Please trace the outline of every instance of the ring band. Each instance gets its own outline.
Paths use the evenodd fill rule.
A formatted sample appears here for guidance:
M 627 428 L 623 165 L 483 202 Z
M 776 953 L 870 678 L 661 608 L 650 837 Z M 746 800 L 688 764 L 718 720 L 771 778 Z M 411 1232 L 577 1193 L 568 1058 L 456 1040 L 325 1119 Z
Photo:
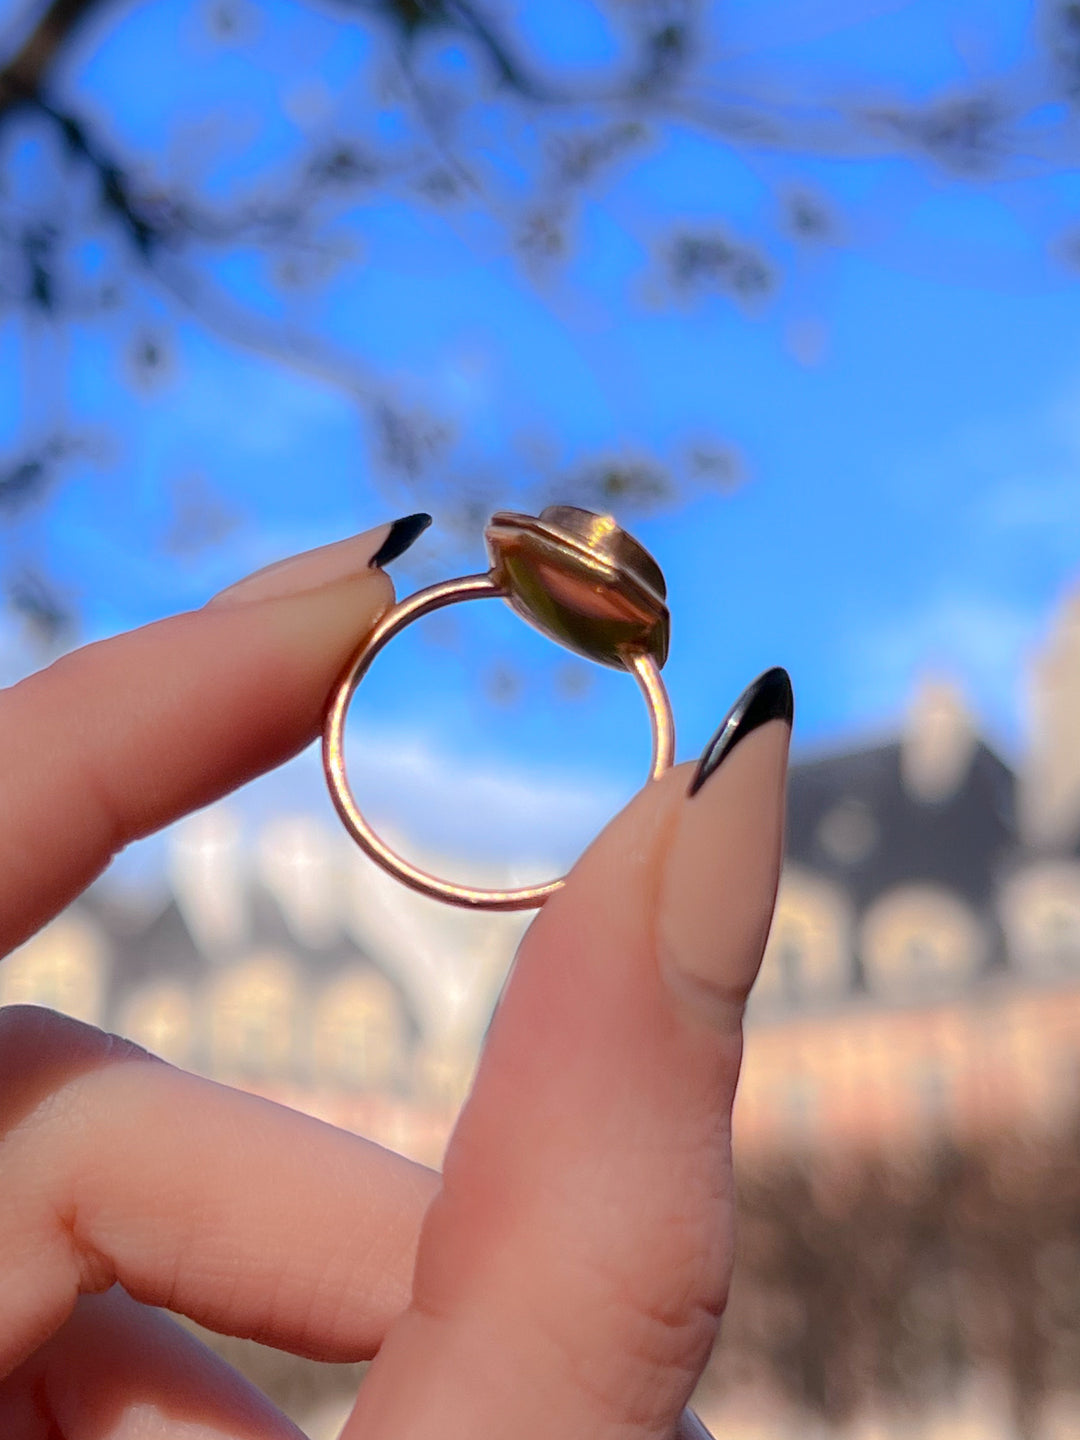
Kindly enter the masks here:
M 348 783 L 344 754 L 344 729 L 350 700 L 379 652 L 411 622 L 449 605 L 471 599 L 504 598 L 524 619 L 563 645 L 600 663 L 629 670 L 637 681 L 648 709 L 652 735 L 651 779 L 657 779 L 674 763 L 674 723 L 670 703 L 659 672 L 667 655 L 668 623 L 663 576 L 654 560 L 610 518 L 566 506 L 554 506 L 537 518 L 503 512 L 494 516 L 485 533 L 494 564 L 489 572 L 437 583 L 398 603 L 377 623 L 337 685 L 327 712 L 323 737 L 323 764 L 332 800 L 345 827 L 362 850 L 381 867 L 413 890 L 458 906 L 479 910 L 510 911 L 537 908 L 564 885 L 564 878 L 511 890 L 479 889 L 442 879 L 414 866 L 387 845 L 364 818 Z

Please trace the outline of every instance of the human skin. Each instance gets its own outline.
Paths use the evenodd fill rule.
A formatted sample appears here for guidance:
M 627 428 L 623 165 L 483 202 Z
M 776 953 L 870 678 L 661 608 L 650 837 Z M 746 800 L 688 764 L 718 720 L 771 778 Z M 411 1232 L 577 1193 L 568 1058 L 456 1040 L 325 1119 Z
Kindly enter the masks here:
M 741 1014 L 765 944 L 779 872 L 789 725 L 774 718 L 745 736 L 693 797 L 686 765 L 648 786 L 596 839 L 526 933 L 440 1175 L 308 1117 L 175 1069 L 124 1041 L 32 1006 L 0 1010 L 0 1434 L 7 1440 L 295 1440 L 299 1432 L 259 1394 L 162 1312 L 171 1309 L 215 1329 L 328 1360 L 373 1359 L 344 1440 L 669 1440 L 703 1433 L 684 1408 L 707 1359 L 726 1300 L 732 1253 L 730 1118 L 741 1056 Z M 355 562 L 306 560 L 198 610 L 78 651 L 0 695 L 0 751 L 5 757 L 0 836 L 0 954 L 18 944 L 78 894 L 121 848 L 286 759 L 316 737 L 329 692 L 354 648 L 393 600 L 389 578 L 367 565 L 389 527 L 353 541 Z

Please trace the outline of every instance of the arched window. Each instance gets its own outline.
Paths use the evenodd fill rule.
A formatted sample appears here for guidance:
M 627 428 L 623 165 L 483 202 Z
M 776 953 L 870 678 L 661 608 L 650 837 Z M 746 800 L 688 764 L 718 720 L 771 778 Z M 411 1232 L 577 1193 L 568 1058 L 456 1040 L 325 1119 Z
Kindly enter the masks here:
M 388 979 L 372 968 L 355 968 L 339 976 L 327 986 L 317 1000 L 313 1038 L 316 1074 L 326 1082 L 344 1084 L 367 1090 L 384 1091 L 396 1089 L 405 1078 L 407 1069 L 407 1025 L 400 996 Z
M 1010 960 L 1027 972 L 1051 975 L 1080 969 L 1080 866 L 1071 861 L 1054 861 L 1029 867 L 1011 877 L 1002 888 L 999 907 Z
M 981 969 L 986 957 L 987 941 L 983 925 L 962 900 L 941 887 L 920 884 L 902 887 L 888 893 L 872 905 L 861 926 L 860 951 L 868 984 L 879 995 L 894 997 L 939 993 L 959 987 Z
M 259 1076 L 288 1076 L 296 1059 L 296 1019 L 300 997 L 293 966 L 288 957 L 273 951 L 258 952 L 222 970 L 211 982 L 209 998 L 210 1052 L 214 1073 Z
M 750 1004 L 760 1010 L 787 1003 L 837 997 L 847 991 L 851 976 L 851 910 L 847 898 L 835 885 L 796 867 L 787 866 L 782 877 L 774 917 L 760 973 Z
M 85 915 L 69 912 L 61 915 L 0 963 L 0 1004 L 26 1003 L 44 1006 L 94 1025 L 102 1024 L 105 988 L 109 958 L 105 938 L 96 924 Z

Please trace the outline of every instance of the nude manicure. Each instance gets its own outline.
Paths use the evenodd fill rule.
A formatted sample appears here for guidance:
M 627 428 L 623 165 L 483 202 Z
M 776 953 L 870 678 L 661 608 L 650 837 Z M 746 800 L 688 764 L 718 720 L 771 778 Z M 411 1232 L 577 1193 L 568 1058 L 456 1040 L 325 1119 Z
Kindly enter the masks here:
M 416 513 L 337 542 L 284 559 L 247 576 L 213 597 L 207 604 L 213 606 L 281 598 L 349 578 L 361 576 L 369 570 L 385 566 L 403 554 L 431 524 L 431 515 Z
M 791 684 L 786 672 L 778 668 L 764 673 L 741 695 L 705 749 L 681 807 L 665 865 L 659 893 L 657 930 L 660 965 L 673 992 L 705 1021 L 729 1030 L 738 1025 L 765 947 L 779 878 L 783 845 L 785 788 L 793 712 Z

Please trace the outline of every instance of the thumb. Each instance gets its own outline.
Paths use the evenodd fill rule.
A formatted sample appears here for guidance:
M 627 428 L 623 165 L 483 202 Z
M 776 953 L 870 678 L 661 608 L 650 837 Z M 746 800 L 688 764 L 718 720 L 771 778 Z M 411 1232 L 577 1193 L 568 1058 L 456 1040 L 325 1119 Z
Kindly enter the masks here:
M 730 1117 L 741 1053 L 741 1014 L 767 938 L 780 865 L 785 777 L 792 708 L 787 673 L 776 669 L 761 677 L 737 702 L 691 777 L 683 767 L 646 788 L 597 840 L 528 931 L 446 1159 L 443 1185 L 423 1225 L 411 1308 L 392 1329 L 366 1381 L 345 1436 L 374 1440 L 513 1436 L 515 1440 L 651 1440 L 671 1435 L 707 1358 L 727 1296 L 732 1244 Z

